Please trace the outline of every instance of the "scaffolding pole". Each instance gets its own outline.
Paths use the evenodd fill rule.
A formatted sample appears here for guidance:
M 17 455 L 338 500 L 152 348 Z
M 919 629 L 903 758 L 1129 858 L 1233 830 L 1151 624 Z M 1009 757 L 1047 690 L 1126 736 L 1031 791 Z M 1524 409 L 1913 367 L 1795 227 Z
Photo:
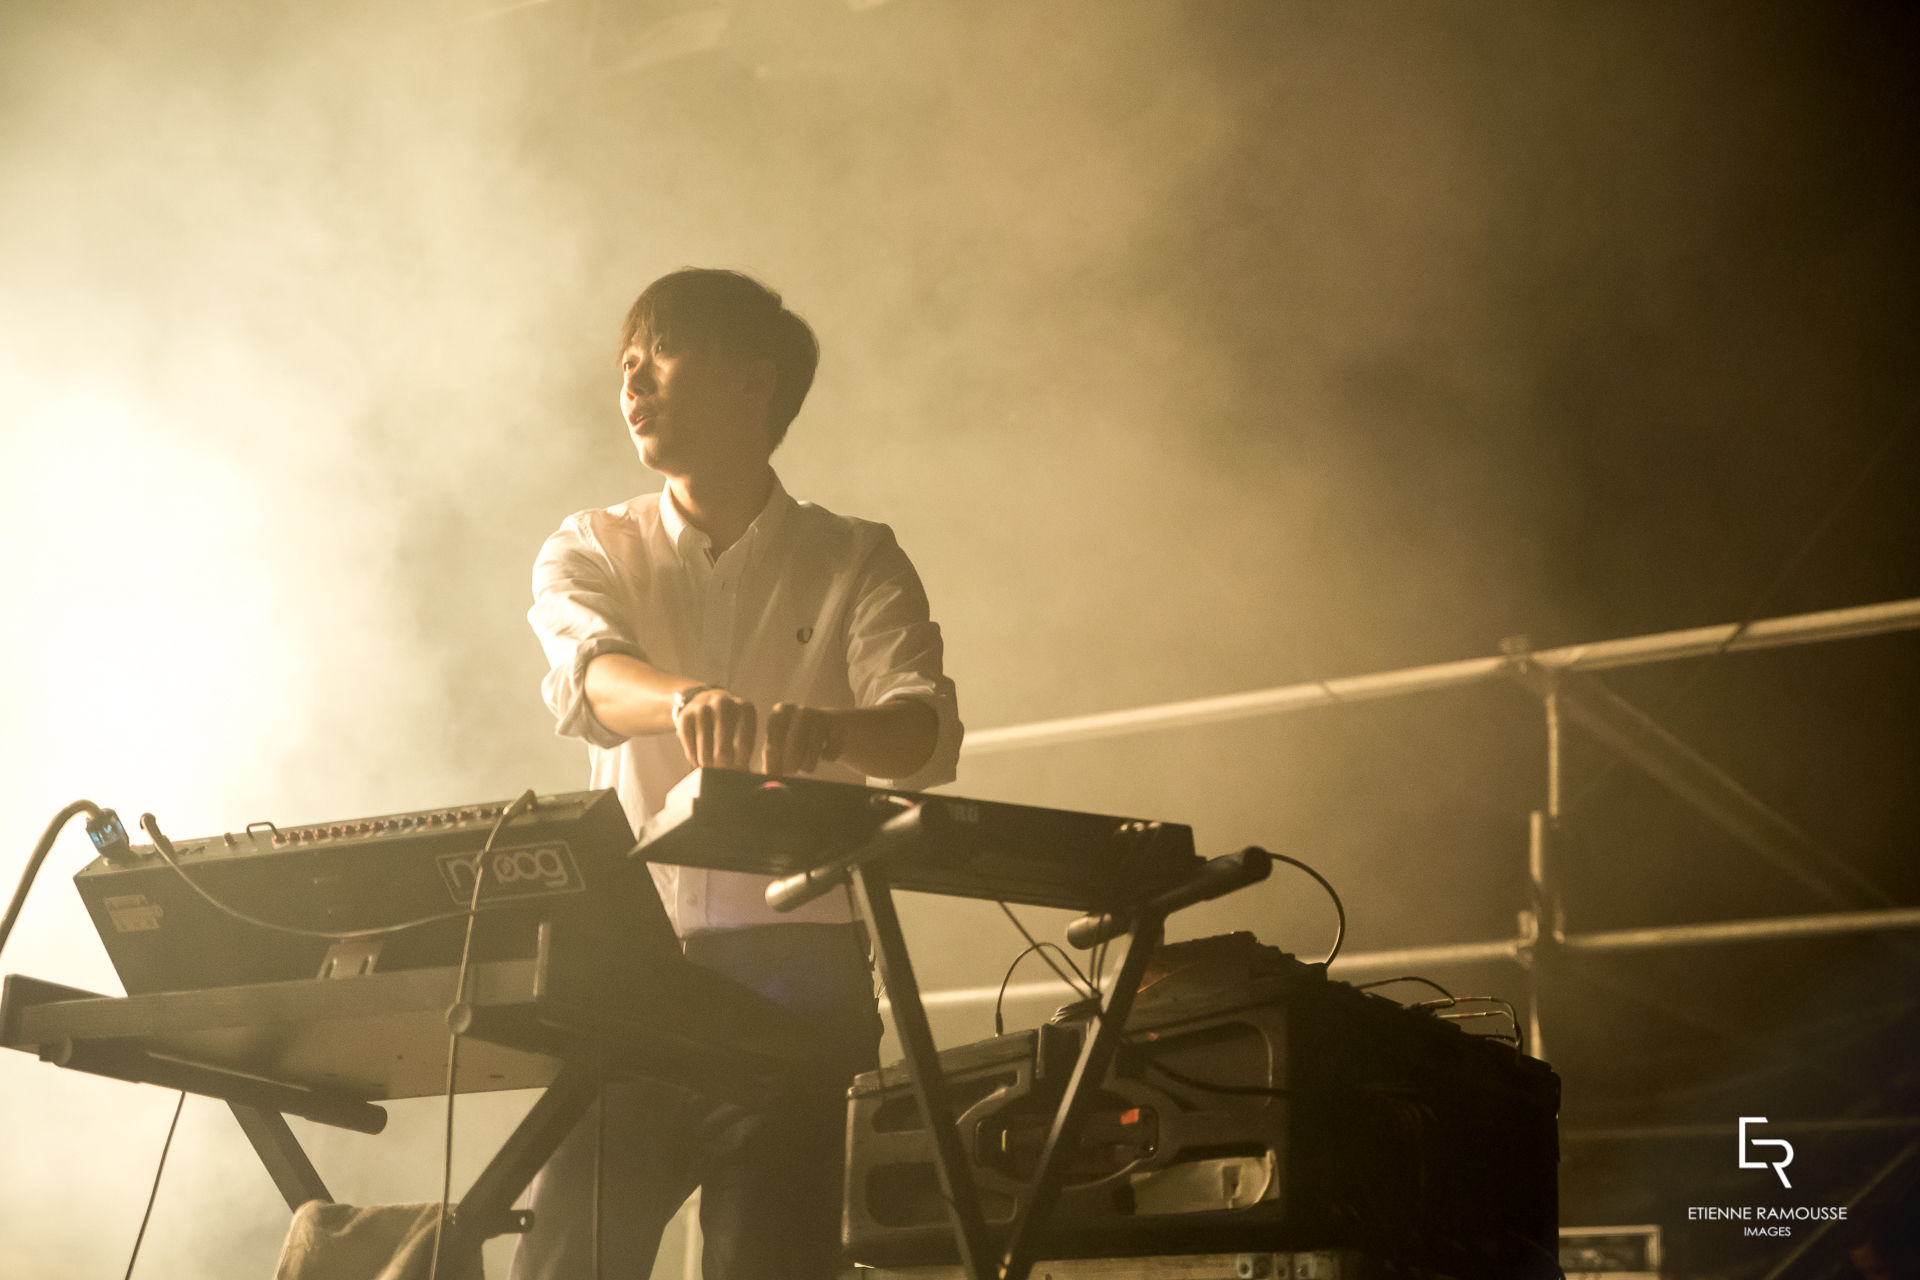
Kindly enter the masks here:
M 1920 598 L 1900 601 L 1566 646 L 1527 654 L 1507 654 L 1349 677 L 1341 677 L 1213 697 L 1186 700 L 969 732 L 962 745 L 963 756 L 982 756 L 1034 747 L 1095 740 L 1178 727 L 1231 721 L 1344 703 L 1386 698 L 1486 682 L 1512 672 L 1522 661 L 1553 670 L 1591 671 L 1920 629 Z
M 1545 719 L 1546 785 L 1541 807 L 1529 815 L 1528 898 L 1513 938 L 1342 955 L 1328 969 L 1341 980 L 1487 962 L 1517 964 L 1524 987 L 1522 1013 L 1532 1054 L 1545 1059 L 1544 1009 L 1561 971 L 1576 955 L 1880 933 L 1908 960 L 1920 952 L 1902 934 L 1920 927 L 1920 909 L 1902 906 L 1644 713 L 1581 672 L 1920 630 L 1920 598 L 1531 651 L 1523 639 L 1506 644 L 1501 655 L 1001 727 L 969 734 L 962 751 L 970 757 L 1266 716 L 1311 708 L 1394 697 L 1513 678 L 1540 698 Z M 1563 736 L 1566 722 L 1576 723 L 1834 907 L 1874 906 L 1819 914 L 1568 934 L 1558 872 L 1563 813 Z M 1626 1127 L 1569 1134 L 1573 1141 L 1638 1141 L 1725 1134 L 1716 1126 Z M 931 994 L 926 1003 L 954 1008 L 992 1002 L 998 989 L 974 988 Z M 1825 1130 L 1912 1128 L 1914 1117 L 1816 1121 Z M 1853 1195 L 1856 1205 L 1920 1150 L 1912 1142 Z M 1826 1236 L 1825 1229 L 1808 1238 L 1766 1278 L 1783 1277 Z M 1005 990 L 1006 998 L 1035 999 L 1061 989 L 1043 982 Z
M 1569 951 L 1614 952 L 1920 929 L 1920 908 L 1844 912 L 1809 916 L 1779 917 L 1559 935 L 1557 944 Z M 1341 954 L 1329 967 L 1329 974 L 1342 980 L 1391 972 L 1518 960 L 1531 939 L 1524 934 L 1511 938 Z M 997 985 L 924 992 L 923 1003 L 930 1009 L 991 1005 L 1000 991 Z M 1009 985 L 1003 998 L 1014 1004 L 1051 997 L 1065 1003 L 1074 997 L 1069 987 L 1051 980 Z

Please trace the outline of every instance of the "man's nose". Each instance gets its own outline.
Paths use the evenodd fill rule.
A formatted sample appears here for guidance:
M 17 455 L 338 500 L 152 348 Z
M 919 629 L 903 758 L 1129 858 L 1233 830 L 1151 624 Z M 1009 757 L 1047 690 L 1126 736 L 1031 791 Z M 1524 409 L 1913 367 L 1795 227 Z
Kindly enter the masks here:
M 629 394 L 637 396 L 652 390 L 654 385 L 653 373 L 650 361 L 641 361 L 626 373 L 626 388 Z

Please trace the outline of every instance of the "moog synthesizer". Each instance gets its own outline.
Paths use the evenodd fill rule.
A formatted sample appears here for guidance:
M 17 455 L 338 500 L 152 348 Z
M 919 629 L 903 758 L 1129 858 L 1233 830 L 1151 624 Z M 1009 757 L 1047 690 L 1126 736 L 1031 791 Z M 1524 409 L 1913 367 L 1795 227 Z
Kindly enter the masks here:
M 377 929 L 437 917 L 435 922 L 385 937 L 381 969 L 452 963 L 458 956 L 481 851 L 499 823 L 481 885 L 482 929 L 476 931 L 480 959 L 501 948 L 496 936 L 507 918 L 562 909 L 612 908 L 616 900 L 632 918 L 623 931 L 642 945 L 671 946 L 672 933 L 643 867 L 628 856 L 633 843 L 627 820 L 613 791 L 590 791 L 547 796 L 501 823 L 508 801 L 438 808 L 338 822 L 283 827 L 260 821 L 241 831 L 174 842 L 177 872 L 150 846 L 135 846 L 131 860 L 98 858 L 74 878 L 123 985 L 131 994 L 315 977 L 333 940 L 256 926 L 218 909 L 182 878 L 239 912 L 310 934 Z

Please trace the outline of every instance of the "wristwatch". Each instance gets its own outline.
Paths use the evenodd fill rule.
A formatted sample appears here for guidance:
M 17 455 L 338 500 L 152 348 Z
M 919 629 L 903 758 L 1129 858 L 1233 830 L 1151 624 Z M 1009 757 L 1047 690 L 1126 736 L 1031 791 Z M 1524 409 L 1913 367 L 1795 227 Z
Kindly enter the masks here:
M 676 724 L 692 699 L 702 693 L 717 688 L 717 686 L 702 683 L 677 690 L 672 697 L 671 708 L 672 718 Z

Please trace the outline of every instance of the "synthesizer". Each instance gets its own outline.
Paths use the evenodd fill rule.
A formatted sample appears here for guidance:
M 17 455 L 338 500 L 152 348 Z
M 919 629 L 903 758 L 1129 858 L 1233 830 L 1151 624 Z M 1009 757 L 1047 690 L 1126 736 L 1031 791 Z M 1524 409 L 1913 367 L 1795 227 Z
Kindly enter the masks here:
M 779 778 L 707 767 L 684 777 L 639 834 L 639 851 L 648 861 L 783 876 L 803 872 L 860 847 L 881 824 L 914 804 L 930 805 L 941 813 L 943 838 L 926 856 L 888 863 L 887 872 L 894 888 L 1091 912 L 1119 908 L 1189 877 L 1201 864 L 1189 826 L 804 778 Z
M 508 801 L 451 806 L 335 822 L 288 826 L 256 821 L 241 831 L 173 841 L 177 871 L 151 846 L 135 846 L 129 859 L 98 858 L 74 876 L 77 887 L 127 992 L 169 991 L 315 977 L 336 939 L 322 936 L 429 922 L 378 937 L 383 970 L 456 963 L 483 850 L 493 837 L 481 880 L 477 956 L 530 947 L 530 938 L 508 943 L 502 933 L 524 934 L 535 917 L 607 915 L 603 924 L 645 950 L 672 949 L 672 931 L 645 869 L 628 856 L 634 842 L 625 815 L 611 790 L 539 796 L 530 808 L 500 822 Z

